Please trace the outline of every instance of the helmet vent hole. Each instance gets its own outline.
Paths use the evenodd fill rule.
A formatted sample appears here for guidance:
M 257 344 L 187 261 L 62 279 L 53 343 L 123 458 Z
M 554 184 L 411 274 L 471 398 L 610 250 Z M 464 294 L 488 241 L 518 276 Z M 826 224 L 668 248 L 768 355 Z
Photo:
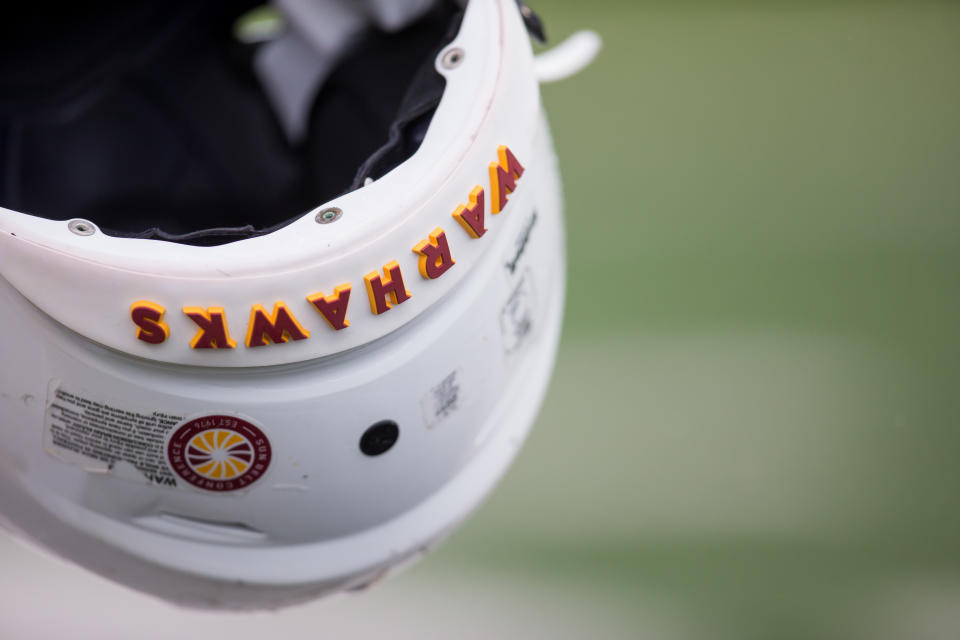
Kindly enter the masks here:
M 359 447 L 362 453 L 368 456 L 378 456 L 386 452 L 391 449 L 399 438 L 399 428 L 397 422 L 390 420 L 382 420 L 368 427 L 360 439 Z

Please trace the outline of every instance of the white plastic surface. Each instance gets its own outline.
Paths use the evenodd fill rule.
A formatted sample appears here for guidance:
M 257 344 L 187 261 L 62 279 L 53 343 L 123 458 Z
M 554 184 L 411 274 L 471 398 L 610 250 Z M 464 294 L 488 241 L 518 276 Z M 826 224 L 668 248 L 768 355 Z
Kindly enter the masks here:
M 512 1 L 470 2 L 461 31 L 450 47 L 461 47 L 467 53 L 456 69 L 436 68 L 447 78 L 447 87 L 420 149 L 410 159 L 374 183 L 324 204 L 285 228 L 268 235 L 214 247 L 197 247 L 165 242 L 70 233 L 66 221 L 51 221 L 0 208 L 0 275 L 39 308 L 69 328 L 105 346 L 154 361 L 214 367 L 242 367 L 300 362 L 337 353 L 368 343 L 403 326 L 455 290 L 503 232 L 505 215 L 490 216 L 488 164 L 497 159 L 498 145 L 507 145 L 523 165 L 530 166 L 539 105 L 538 85 L 533 78 L 533 58 L 524 28 Z M 241 345 L 253 304 L 272 310 L 276 301 L 284 301 L 311 335 L 309 339 L 251 349 Z M 411 299 L 378 316 L 370 312 L 363 277 L 395 259 L 400 264 Z M 194 350 L 189 344 L 198 327 L 180 310 L 185 306 L 222 307 L 238 349 Z M 446 231 L 456 265 L 440 279 L 422 280 L 412 248 L 438 226 Z M 144 299 L 164 306 L 171 337 L 157 346 L 138 340 L 130 316 L 130 304 Z M 314 293 L 332 294 L 335 287 L 345 283 L 352 285 L 348 328 L 334 332 L 305 298 Z M 478 184 L 487 189 L 487 232 L 479 241 L 467 236 L 450 215 Z M 331 224 L 316 224 L 315 213 L 332 205 L 343 210 L 342 218 Z M 521 179 L 515 198 L 527 187 Z
M 434 123 L 452 127 L 451 103 L 459 109 L 470 134 L 445 132 L 456 142 L 444 148 L 432 126 L 420 153 L 383 179 L 335 202 L 345 213 L 335 224 L 317 225 L 311 216 L 271 236 L 210 248 L 70 234 L 65 224 L 0 213 L 0 355 L 0 522 L 37 544 L 124 584 L 193 607 L 275 607 L 371 582 L 439 541 L 487 495 L 521 445 L 544 396 L 559 338 L 564 286 L 564 242 L 559 177 L 547 127 L 540 114 L 527 38 L 512 0 L 472 2 L 455 46 L 464 47 L 472 78 L 485 88 L 478 101 L 446 100 Z M 131 464 L 65 456 L 51 436 L 50 421 L 62 391 L 135 414 L 155 412 L 183 416 L 236 414 L 261 428 L 274 455 L 265 475 L 243 491 L 215 493 L 190 486 L 153 484 Z M 160 356 L 133 340 L 126 313 L 131 297 L 225 306 L 228 313 L 276 292 L 330 290 L 340 277 L 331 274 L 355 274 L 350 333 L 310 326 L 326 338 L 273 347 L 222 354 L 204 362 L 184 347 L 193 330 L 169 322 L 178 339 Z M 483 184 L 497 144 L 508 143 L 527 168 L 504 211 L 493 217 L 487 210 L 487 235 L 469 239 L 449 214 L 476 183 Z M 365 318 L 361 263 L 403 258 L 413 298 L 380 317 Z M 457 264 L 438 281 L 420 281 L 412 245 L 443 221 Z M 392 449 L 377 457 L 363 456 L 357 443 L 368 426 L 385 418 L 399 423 L 401 436 Z M 456 401 L 438 412 L 435 390 L 452 378 L 457 386 Z M 437 164 L 418 176 L 424 149 Z M 97 323 L 106 322 L 128 338 L 119 340 Z M 415 195 L 427 201 L 405 207 Z M 443 195 L 460 194 L 452 204 Z
M 473 282 L 413 325 L 369 348 L 315 364 L 275 368 L 268 375 L 223 371 L 216 375 L 164 365 L 149 366 L 89 344 L 41 316 L 5 284 L 0 287 L 0 323 L 11 330 L 0 343 L 4 353 L 24 364 L 16 371 L 3 369 L 0 416 L 5 447 L 0 450 L 0 500 L 7 523 L 50 549 L 116 580 L 189 606 L 274 607 L 362 583 L 428 547 L 463 519 L 492 487 L 520 447 L 541 403 L 558 343 L 563 294 L 562 224 L 549 157 L 540 154 L 538 218 L 515 276 L 508 273 L 501 258 L 512 258 L 514 243 L 505 243 L 487 260 Z M 107 402 L 195 414 L 232 411 L 253 418 L 271 439 L 275 460 L 269 474 L 242 495 L 216 495 L 185 487 L 157 487 L 111 473 L 92 473 L 43 451 L 41 431 L 53 386 L 62 386 Z M 502 311 L 521 280 L 532 282 L 536 297 L 534 324 L 526 342 L 509 352 L 501 329 Z M 422 400 L 438 382 L 455 369 L 461 391 L 460 407 L 442 422 L 429 426 L 424 417 Z M 401 440 L 384 456 L 367 459 L 356 448 L 365 427 L 387 417 L 401 425 Z M 529 200 L 515 217 L 518 238 L 535 207 Z

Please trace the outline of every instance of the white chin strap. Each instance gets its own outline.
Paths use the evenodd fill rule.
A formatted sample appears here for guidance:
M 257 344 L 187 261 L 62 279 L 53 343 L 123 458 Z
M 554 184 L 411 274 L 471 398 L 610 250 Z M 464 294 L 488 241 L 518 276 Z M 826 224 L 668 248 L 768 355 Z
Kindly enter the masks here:
M 579 72 L 588 66 L 596 57 L 601 49 L 602 43 L 600 36 L 592 30 L 583 30 L 575 33 L 556 46 L 536 56 L 534 66 L 535 75 L 540 83 L 549 83 L 565 79 Z

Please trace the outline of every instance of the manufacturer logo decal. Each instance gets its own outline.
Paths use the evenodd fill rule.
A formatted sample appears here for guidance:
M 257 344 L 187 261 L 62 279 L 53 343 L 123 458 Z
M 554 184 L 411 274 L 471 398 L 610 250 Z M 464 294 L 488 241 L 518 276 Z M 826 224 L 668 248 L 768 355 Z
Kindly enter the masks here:
M 515 252 L 513 258 L 504 264 L 511 275 L 515 274 L 519 261 L 525 252 L 531 236 L 533 228 L 537 221 L 537 213 L 535 210 L 532 215 L 520 236 L 515 240 Z
M 531 273 L 528 268 L 521 276 L 516 287 L 501 310 L 500 323 L 506 352 L 511 353 L 524 344 L 531 334 L 534 328 L 534 318 L 537 310 L 536 293 Z
M 228 492 L 246 488 L 260 478 L 268 469 L 272 456 L 271 446 L 265 434 L 256 426 L 241 418 L 225 415 L 211 415 L 191 419 L 175 429 L 167 444 L 167 459 L 172 470 L 187 483 L 202 489 L 218 492 Z

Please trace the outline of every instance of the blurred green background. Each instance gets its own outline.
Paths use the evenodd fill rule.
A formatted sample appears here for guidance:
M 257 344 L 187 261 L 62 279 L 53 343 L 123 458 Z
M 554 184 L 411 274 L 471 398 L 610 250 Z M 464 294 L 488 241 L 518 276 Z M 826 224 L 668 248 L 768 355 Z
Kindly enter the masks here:
M 579 76 L 543 89 L 564 174 L 569 228 L 569 284 L 564 339 L 551 392 L 531 439 L 503 484 L 471 522 L 409 578 L 483 569 L 569 590 L 589 609 L 597 601 L 617 623 L 597 636 L 737 638 L 960 638 L 960 40 L 960 2 L 663 2 L 539 0 L 535 4 L 554 43 L 581 27 L 594 28 L 606 44 L 595 65 Z
M 362 596 L 266 616 L 232 617 L 179 611 L 0 540 L 0 620 L 31 637 L 168 637 L 172 627 L 189 637 L 287 637 L 789 639 L 794 638 L 957 639 L 960 633 L 960 2 L 530 0 L 543 17 L 553 44 L 582 27 L 601 33 L 606 45 L 596 63 L 578 77 L 543 88 L 565 179 L 569 233 L 569 281 L 565 331 L 555 377 L 532 437 L 501 486 L 465 527 L 413 569 Z

